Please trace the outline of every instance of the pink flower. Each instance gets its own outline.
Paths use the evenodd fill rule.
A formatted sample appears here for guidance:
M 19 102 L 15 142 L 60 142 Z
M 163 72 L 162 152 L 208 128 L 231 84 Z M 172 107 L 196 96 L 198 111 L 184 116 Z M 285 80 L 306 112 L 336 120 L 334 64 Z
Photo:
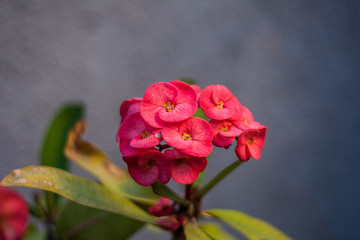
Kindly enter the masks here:
M 204 157 L 208 155 L 212 152 L 212 143 L 211 143 L 213 135 L 212 130 L 208 122 L 200 118 L 192 117 L 182 122 L 166 126 L 162 129 L 162 135 L 165 141 L 171 146 L 187 154 L 200 157 Z
M 131 98 L 133 99 L 128 99 L 123 102 L 120 107 L 120 111 L 121 121 L 122 123 L 126 117 L 134 113 L 139 112 L 140 112 L 140 105 L 143 99 L 141 98 Z
M 177 150 L 165 150 L 165 154 L 170 160 L 170 164 L 172 171 L 172 178 L 177 182 L 181 184 L 190 184 L 194 182 L 198 177 L 199 172 L 204 171 L 207 165 L 207 161 L 206 157 L 197 157 L 188 155 L 181 152 Z
M 28 216 L 28 210 L 27 205 L 24 199 L 16 192 L 12 188 L 4 187 L 0 186 L 0 240 L 20 240 L 25 231 L 27 226 Z
M 200 86 L 196 85 L 190 85 L 191 87 L 195 92 L 197 97 L 196 98 L 197 103 L 198 102 L 200 98 L 201 93 L 201 89 Z
M 199 102 L 200 106 L 204 112 L 206 116 L 212 119 L 219 120 L 226 120 L 224 119 L 234 120 L 238 119 L 241 115 L 241 104 L 239 100 L 233 95 L 229 89 L 222 85 L 211 85 L 202 90 Z
M 130 156 L 137 155 L 141 154 L 144 150 L 147 150 L 161 143 L 161 135 L 160 133 L 161 129 L 157 129 L 152 127 L 144 121 L 140 114 L 141 113 L 134 113 L 126 118 L 120 127 L 118 133 L 120 141 L 120 149 L 121 153 L 125 156 Z
M 225 148 L 229 147 L 236 137 L 242 133 L 242 130 L 236 127 L 231 121 L 223 120 L 210 120 L 209 124 L 212 128 L 214 137 L 212 142 L 215 146 L 220 147 L 225 147 Z
M 128 99 L 123 102 L 120 107 L 120 108 L 121 124 L 125 119 L 126 117 L 134 113 L 139 112 L 140 112 L 140 105 L 142 101 L 142 98 L 131 98 L 133 99 Z M 119 132 L 118 130 L 116 137 L 116 141 L 120 143 L 120 139 Z
M 157 150 L 149 150 L 144 152 L 139 156 L 135 156 L 129 157 L 123 156 L 123 160 L 127 163 L 129 172 L 131 177 L 139 184 L 143 186 L 147 186 L 151 185 L 156 182 L 157 178 L 161 182 L 165 184 L 171 179 L 171 171 L 169 159 L 161 152 Z
M 181 215 L 172 215 L 168 217 L 157 221 L 157 224 L 162 227 L 166 229 L 171 231 L 175 231 L 185 222 L 185 218 L 184 216 L 180 214 Z
M 149 208 L 149 213 L 153 215 L 158 217 L 171 215 L 173 210 L 172 203 L 170 199 L 162 197 L 160 197 L 159 201 L 155 204 Z
M 242 114 L 240 118 L 235 121 L 234 120 L 234 125 L 241 129 L 245 129 L 248 128 L 251 123 L 255 122 L 254 118 L 251 112 L 247 107 L 243 106 L 242 109 Z
M 262 149 L 264 145 L 265 141 L 265 137 L 267 129 L 267 127 L 259 124 L 253 123 L 252 125 L 251 123 L 251 128 L 246 129 L 239 137 L 237 141 L 238 144 L 235 149 L 236 154 L 241 161 L 245 161 L 249 160 L 251 156 L 256 160 L 258 160 L 261 156 Z
M 141 103 L 140 110 L 142 116 L 145 121 L 150 125 L 157 128 L 161 128 L 167 123 L 175 123 L 183 121 L 190 117 L 195 113 L 197 109 L 196 94 L 194 90 L 187 84 L 183 82 L 179 81 L 173 81 L 169 83 L 163 82 L 156 83 L 151 85 L 146 89 L 143 102 Z

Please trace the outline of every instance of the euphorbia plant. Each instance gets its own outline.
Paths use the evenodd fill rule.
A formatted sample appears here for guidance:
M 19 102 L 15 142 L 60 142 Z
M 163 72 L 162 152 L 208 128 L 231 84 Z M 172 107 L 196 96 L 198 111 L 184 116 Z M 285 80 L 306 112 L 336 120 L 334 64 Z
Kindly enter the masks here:
M 99 148 L 81 138 L 87 126 L 84 120 L 79 121 L 69 133 L 65 147 L 65 152 L 68 157 L 98 178 L 99 184 L 54 167 L 36 166 L 15 170 L 2 181 L 2 185 L 34 187 L 57 193 L 81 205 L 75 206 L 70 203 L 55 221 L 59 239 L 92 239 L 95 234 L 85 235 L 90 228 L 105 221 L 109 214 L 118 214 L 122 216 L 118 223 L 119 235 L 109 235 L 109 239 L 126 239 L 145 224 L 152 224 L 172 233 L 173 239 L 236 239 L 215 223 L 206 219 L 221 219 L 250 239 L 290 239 L 286 235 L 267 223 L 235 210 L 219 209 L 202 209 L 201 204 L 202 200 L 211 189 L 238 166 L 252 157 L 257 160 L 261 157 L 262 149 L 264 145 L 267 128 L 254 120 L 253 116 L 249 109 L 241 105 L 240 101 L 224 85 L 212 85 L 201 90 L 199 86 L 191 85 L 181 81 L 157 82 L 147 88 L 143 97 L 125 100 L 120 107 L 121 124 L 116 136 L 122 157 L 128 168 L 128 173 L 115 165 Z M 203 175 L 207 165 L 208 158 L 214 147 L 227 149 L 236 141 L 234 156 L 239 158 L 222 170 L 206 184 L 202 184 Z M 91 218 L 77 225 L 64 227 L 64 217 L 74 211 L 97 212 Z M 184 194 L 179 194 L 173 191 L 166 185 L 171 179 L 184 186 Z M 93 239 L 106 239 L 105 229 L 102 234 Z M 129 225 L 137 227 L 129 232 Z M 72 221 L 78 217 L 74 216 Z

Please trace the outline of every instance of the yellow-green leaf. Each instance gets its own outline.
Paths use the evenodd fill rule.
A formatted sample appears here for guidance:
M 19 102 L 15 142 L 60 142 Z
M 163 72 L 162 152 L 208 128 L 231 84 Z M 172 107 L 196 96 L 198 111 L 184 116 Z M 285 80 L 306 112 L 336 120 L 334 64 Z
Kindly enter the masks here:
M 212 222 L 200 222 L 199 224 L 199 228 L 207 234 L 210 238 L 215 240 L 219 239 L 224 240 L 235 240 L 237 239 L 223 229 L 219 224 Z
M 187 222 L 184 227 L 184 231 L 186 238 L 186 240 L 212 240 L 209 236 L 200 229 L 196 224 L 197 223 Z
M 57 168 L 41 166 L 30 166 L 22 169 L 16 169 L 2 180 L 1 184 L 5 186 L 20 186 L 36 188 L 54 192 L 80 204 L 120 214 L 143 222 L 154 223 L 156 219 L 137 206 L 130 200 L 125 197 L 115 193 L 105 187 L 104 186 L 89 180 L 75 175 Z
M 78 121 L 69 133 L 65 149 L 65 155 L 83 168 L 98 178 L 106 187 L 115 192 L 132 199 L 132 200 L 150 205 L 155 203 L 158 199 L 158 196 L 153 193 L 150 187 L 144 187 L 137 184 L 131 179 L 128 173 L 114 164 L 99 148 L 88 142 L 83 140 L 81 137 L 88 127 L 86 123 L 84 120 Z
M 272 240 L 290 240 L 291 238 L 272 225 L 262 220 L 253 217 L 239 211 L 234 210 L 220 209 L 211 209 L 206 211 L 207 213 L 223 221 L 236 229 L 246 236 L 248 239 L 253 240 L 263 239 Z

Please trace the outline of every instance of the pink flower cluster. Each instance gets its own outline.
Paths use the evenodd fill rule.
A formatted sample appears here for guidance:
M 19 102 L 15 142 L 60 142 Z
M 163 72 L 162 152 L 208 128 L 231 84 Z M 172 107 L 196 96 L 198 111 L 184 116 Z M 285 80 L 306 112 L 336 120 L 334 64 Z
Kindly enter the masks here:
M 228 148 L 237 137 L 236 154 L 241 161 L 247 161 L 251 157 L 259 160 L 264 143 L 267 128 L 254 121 L 252 114 L 247 108 L 242 106 L 240 102 L 224 85 L 211 85 L 202 90 L 197 86 L 175 80 L 170 82 L 160 82 L 153 84 L 147 88 L 143 97 L 125 100 L 120 107 L 121 123 L 116 138 L 119 143 L 120 150 L 123 155 L 123 160 L 127 163 L 129 172 L 133 179 L 142 186 L 149 186 L 157 180 L 166 184 L 171 178 L 182 184 L 190 184 L 196 180 L 199 173 L 205 169 L 207 164 L 206 157 L 212 152 L 213 146 Z M 211 119 L 209 122 L 201 118 L 193 116 L 200 107 L 205 115 Z

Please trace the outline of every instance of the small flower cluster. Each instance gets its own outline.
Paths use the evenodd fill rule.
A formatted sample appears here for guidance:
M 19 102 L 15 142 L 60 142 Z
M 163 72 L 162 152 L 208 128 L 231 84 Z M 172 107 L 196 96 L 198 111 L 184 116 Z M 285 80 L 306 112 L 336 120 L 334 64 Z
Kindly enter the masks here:
M 174 214 L 174 210 L 172 201 L 168 198 L 160 197 L 159 201 L 150 207 L 149 208 L 149 213 L 152 215 L 157 217 L 168 216 L 168 218 L 165 218 L 159 221 L 158 224 L 160 226 L 171 231 L 174 231 L 178 229 L 182 224 L 185 220 L 185 217 L 181 214 Z
M 211 85 L 202 90 L 196 85 L 190 85 L 181 81 L 174 81 L 168 82 L 160 82 L 153 84 L 146 89 L 143 98 L 136 98 L 125 100 L 120 107 L 121 123 L 116 138 L 119 143 L 120 150 L 123 155 L 123 160 L 127 163 L 129 172 L 133 179 L 140 185 L 149 186 L 157 180 L 165 184 L 172 178 L 177 182 L 183 184 L 190 184 L 196 180 L 199 173 L 205 169 L 207 164 L 206 157 L 212 152 L 213 146 L 228 148 L 237 137 L 236 154 L 241 161 L 247 161 L 252 157 L 259 160 L 264 143 L 267 128 L 254 120 L 250 111 L 241 105 L 240 101 L 223 85 Z M 212 120 L 208 121 L 193 116 L 200 107 L 205 115 Z

